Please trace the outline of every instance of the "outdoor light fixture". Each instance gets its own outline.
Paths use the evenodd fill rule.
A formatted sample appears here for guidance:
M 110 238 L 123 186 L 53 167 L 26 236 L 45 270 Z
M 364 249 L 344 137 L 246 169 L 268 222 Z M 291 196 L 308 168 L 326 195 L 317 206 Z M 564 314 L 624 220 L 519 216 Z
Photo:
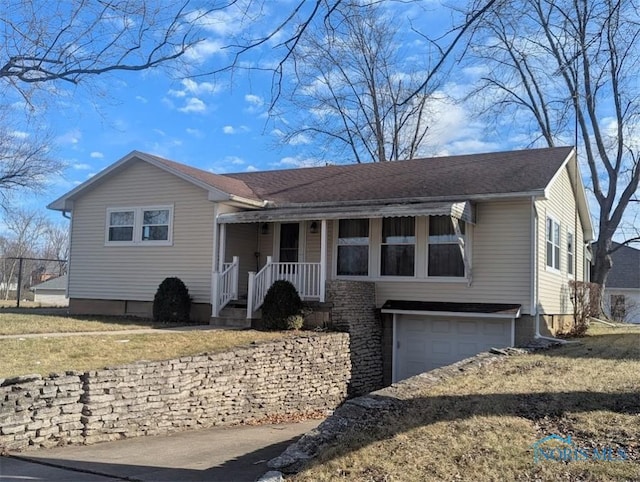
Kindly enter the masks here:
M 269 226 L 267 223 L 263 223 L 261 226 L 260 231 L 261 229 L 261 234 L 265 235 L 269 233 Z
M 310 229 L 310 233 L 314 234 L 318 233 L 318 225 L 317 221 L 312 221 L 309 228 Z

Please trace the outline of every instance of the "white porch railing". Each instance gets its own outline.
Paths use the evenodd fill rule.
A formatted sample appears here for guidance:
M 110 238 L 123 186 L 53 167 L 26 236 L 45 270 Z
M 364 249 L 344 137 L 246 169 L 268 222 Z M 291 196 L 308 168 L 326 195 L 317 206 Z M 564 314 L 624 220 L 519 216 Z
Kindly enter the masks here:
M 258 273 L 252 272 L 249 273 L 248 293 L 247 314 L 247 318 L 251 318 L 254 311 L 258 309 L 262 304 L 268 290 L 276 280 L 286 280 L 292 283 L 296 288 L 299 294 L 302 299 L 317 299 L 323 301 L 323 296 L 321 282 L 321 263 L 312 263 L 272 262 L 272 258 L 268 255 L 266 264 Z
M 238 299 L 238 285 L 239 263 L 239 258 L 235 255 L 231 263 L 223 263 L 223 272 L 214 272 L 212 278 L 212 316 L 217 317 L 222 309 L 232 300 Z

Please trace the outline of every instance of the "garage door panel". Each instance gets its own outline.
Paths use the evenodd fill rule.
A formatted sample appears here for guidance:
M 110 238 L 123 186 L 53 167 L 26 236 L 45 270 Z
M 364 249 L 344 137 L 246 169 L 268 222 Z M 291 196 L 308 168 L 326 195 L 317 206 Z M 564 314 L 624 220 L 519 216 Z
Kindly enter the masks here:
M 511 342 L 511 320 L 504 320 L 480 319 L 476 320 L 436 319 L 418 316 L 398 315 L 396 319 L 396 336 L 397 340 L 395 366 L 396 381 L 462 360 L 493 347 L 500 347 L 509 346 Z

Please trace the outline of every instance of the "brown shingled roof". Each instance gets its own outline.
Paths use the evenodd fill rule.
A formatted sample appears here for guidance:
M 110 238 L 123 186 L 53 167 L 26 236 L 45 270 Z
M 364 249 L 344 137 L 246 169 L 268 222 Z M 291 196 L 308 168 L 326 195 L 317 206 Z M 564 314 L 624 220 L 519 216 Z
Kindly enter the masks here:
M 181 173 L 205 183 L 226 193 L 254 200 L 261 200 L 256 194 L 243 180 L 232 177 L 216 174 L 162 158 L 154 155 L 146 154 L 149 157 L 171 169 L 181 172 Z
M 219 176 L 243 182 L 258 198 L 271 201 L 279 205 L 306 203 L 337 202 L 418 198 L 460 198 L 474 196 L 525 193 L 544 190 L 572 151 L 571 147 L 548 148 L 443 157 L 379 163 L 357 164 L 231 174 Z

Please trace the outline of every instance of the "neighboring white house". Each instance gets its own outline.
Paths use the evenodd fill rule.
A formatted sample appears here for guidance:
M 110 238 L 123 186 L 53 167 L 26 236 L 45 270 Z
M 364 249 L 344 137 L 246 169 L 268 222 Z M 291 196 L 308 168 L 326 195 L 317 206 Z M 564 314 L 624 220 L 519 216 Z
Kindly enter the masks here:
M 67 275 L 63 275 L 58 277 L 50 279 L 37 285 L 32 286 L 31 289 L 34 293 L 34 302 L 49 306 L 69 306 L 69 300 L 66 294 L 67 284 Z
M 277 279 L 290 279 L 305 300 L 325 301 L 326 284 L 334 280 L 370 281 L 375 287 L 375 303 L 381 314 L 388 360 L 393 359 L 393 380 L 469 356 L 492 346 L 514 345 L 542 334 L 554 334 L 573 314 L 568 282 L 585 279 L 585 247 L 592 239 L 592 225 L 574 148 L 560 147 L 387 162 L 219 175 L 141 152 L 131 153 L 50 204 L 48 208 L 72 214 L 68 293 L 71 313 L 149 315 L 157 287 L 166 276 L 177 276 L 185 282 L 193 299 L 192 317 L 206 320 L 224 315 L 223 307 L 232 300 L 246 300 L 247 319 L 255 316 L 270 285 Z
M 614 242 L 612 248 L 616 250 L 611 254 L 612 262 L 612 267 L 607 279 L 604 294 L 605 298 L 604 303 L 609 315 L 616 320 L 634 323 L 640 323 L 640 250 Z

